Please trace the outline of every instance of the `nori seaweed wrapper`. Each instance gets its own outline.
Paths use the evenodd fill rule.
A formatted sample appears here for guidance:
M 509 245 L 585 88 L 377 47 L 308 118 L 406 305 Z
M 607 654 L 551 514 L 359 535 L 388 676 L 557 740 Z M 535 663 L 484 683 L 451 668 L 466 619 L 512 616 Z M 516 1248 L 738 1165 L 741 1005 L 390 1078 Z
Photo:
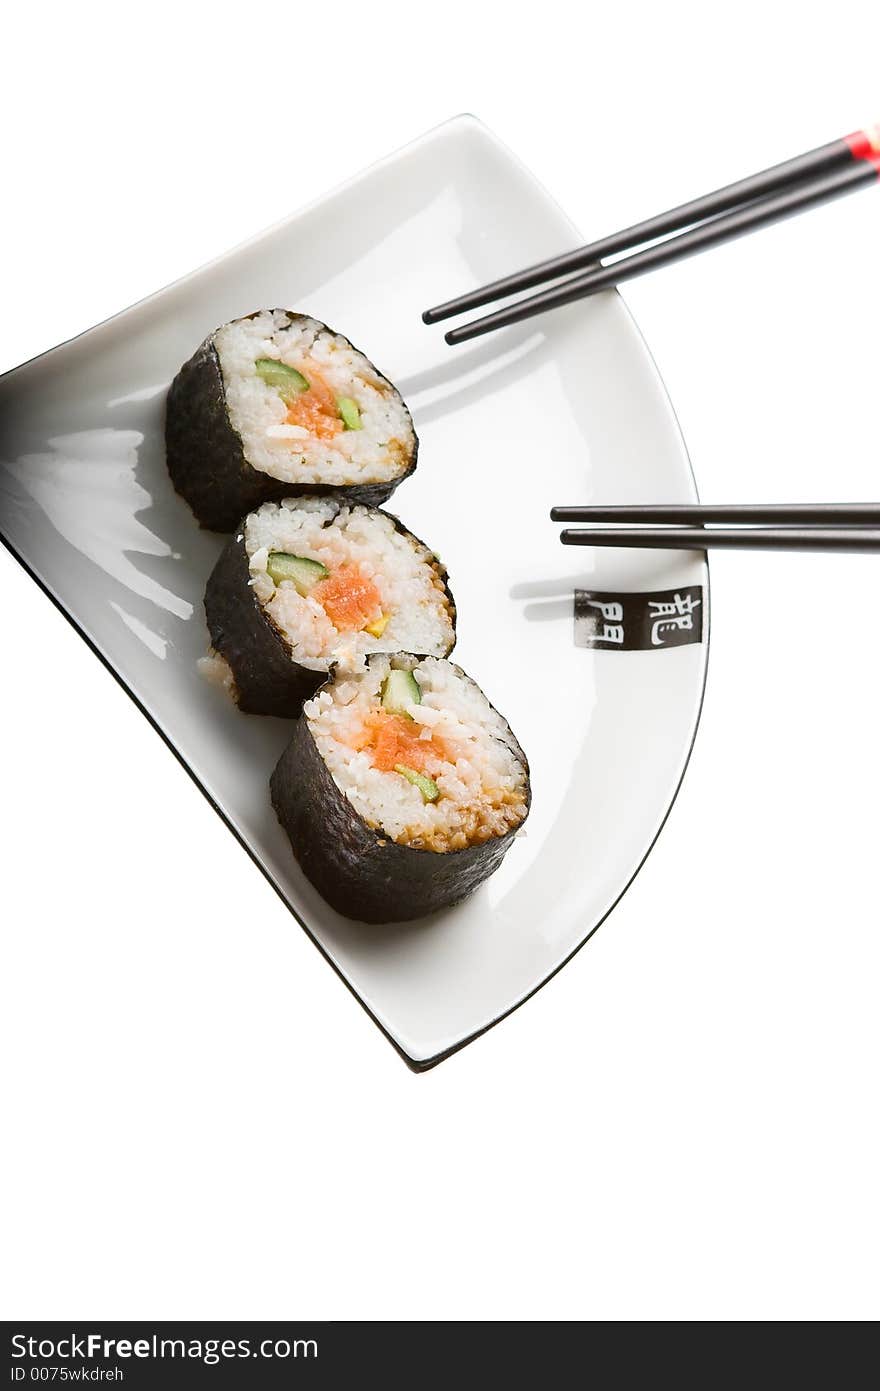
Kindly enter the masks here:
M 336 784 L 319 751 L 305 715 L 295 722 L 292 736 L 271 777 L 271 800 L 302 870 L 332 908 L 346 917 L 371 924 L 411 920 L 463 901 L 498 868 L 526 817 L 506 834 L 463 849 L 439 852 L 398 844 L 385 833 L 371 828 Z M 515 739 L 513 746 L 526 774 L 526 816 L 531 799 L 527 759 Z
M 247 713 L 289 717 L 297 715 L 303 705 L 329 677 L 326 669 L 317 671 L 299 664 L 293 657 L 290 643 L 274 622 L 249 583 L 251 576 L 244 537 L 245 517 L 223 549 L 207 583 L 204 604 L 212 646 L 229 663 L 235 682 L 235 696 L 240 709 Z M 430 562 L 449 603 L 449 612 L 454 634 L 456 610 L 445 567 L 431 552 Z M 429 550 L 396 516 L 383 512 L 393 523 L 397 531 Z M 323 493 L 341 506 L 353 500 Z
M 336 486 L 323 483 L 297 484 L 280 480 L 251 466 L 245 456 L 242 440 L 229 419 L 222 371 L 215 343 L 216 330 L 209 335 L 174 378 L 167 396 L 165 433 L 167 466 L 176 491 L 188 502 L 202 528 L 224 532 L 233 531 L 242 516 L 266 501 L 276 501 L 286 496 L 341 495 L 369 506 L 379 506 L 416 467 L 419 441 L 413 429 L 413 449 L 407 468 L 391 481 Z M 272 311 L 285 313 L 292 322 L 313 317 L 286 311 Z M 382 381 L 388 381 L 371 362 L 368 366 Z M 327 328 L 358 352 L 344 337 Z M 254 318 L 262 310 L 242 318 Z
M 288 643 L 260 602 L 250 584 L 249 562 L 241 530 L 225 546 L 208 580 L 205 595 L 205 611 L 213 648 L 229 663 L 235 682 L 235 696 L 240 709 L 248 713 L 287 716 L 297 715 L 303 703 L 326 681 L 326 672 L 308 669 L 292 660 Z

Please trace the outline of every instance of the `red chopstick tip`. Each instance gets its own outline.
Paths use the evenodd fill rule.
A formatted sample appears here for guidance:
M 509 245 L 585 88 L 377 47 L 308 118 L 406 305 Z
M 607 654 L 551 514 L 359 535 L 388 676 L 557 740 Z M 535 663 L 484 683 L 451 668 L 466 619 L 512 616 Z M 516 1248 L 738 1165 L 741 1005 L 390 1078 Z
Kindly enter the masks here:
M 880 125 L 874 125 L 855 132 L 845 137 L 845 141 L 848 146 L 854 158 L 867 160 L 875 164 L 880 154 Z

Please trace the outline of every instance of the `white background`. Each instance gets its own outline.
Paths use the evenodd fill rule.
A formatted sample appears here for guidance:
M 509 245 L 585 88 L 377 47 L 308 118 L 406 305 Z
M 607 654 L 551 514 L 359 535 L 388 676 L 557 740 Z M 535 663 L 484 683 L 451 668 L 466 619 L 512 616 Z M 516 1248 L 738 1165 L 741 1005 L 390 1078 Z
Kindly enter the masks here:
M 705 712 L 690 771 L 665 831 L 633 888 L 587 948 L 521 1011 L 431 1074 L 412 1076 L 326 965 L 150 727 L 7 553 L 0 554 L 5 1116 L 4 1316 L 649 1319 L 844 1319 L 877 1317 L 878 1172 L 877 1071 L 880 558 L 727 554 L 713 559 L 713 637 Z M 326 7 L 42 5 L 7 16 L 2 104 L 4 192 L 0 369 L 11 367 L 203 263 L 453 113 L 474 110 L 525 160 L 587 234 L 597 235 L 880 118 L 878 7 L 864 0 L 836 9 L 743 0 L 734 10 L 695 4 L 609 6 L 347 3 Z M 880 191 L 867 191 L 628 287 L 625 293 L 664 374 L 706 501 L 871 500 L 879 495 Z

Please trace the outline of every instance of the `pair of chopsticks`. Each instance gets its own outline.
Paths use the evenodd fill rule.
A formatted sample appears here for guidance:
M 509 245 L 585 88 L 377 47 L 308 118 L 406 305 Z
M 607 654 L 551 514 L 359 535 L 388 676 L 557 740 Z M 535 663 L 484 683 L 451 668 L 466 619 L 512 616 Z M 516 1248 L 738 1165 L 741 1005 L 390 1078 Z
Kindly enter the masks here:
M 880 176 L 880 124 L 851 134 L 563 255 L 541 262 L 424 311 L 422 318 L 429 325 L 585 269 L 587 273 L 576 275 L 549 289 L 446 332 L 446 342 L 455 345 L 578 300 L 875 182 Z M 603 257 L 634 251 L 632 255 L 602 266 Z M 662 237 L 669 238 L 639 251 L 635 248 Z
M 880 504 L 868 504 L 700 506 L 694 505 L 553 507 L 551 514 L 552 521 L 591 524 L 583 528 L 566 528 L 559 537 L 564 545 L 701 550 L 710 548 L 850 552 L 880 552 Z

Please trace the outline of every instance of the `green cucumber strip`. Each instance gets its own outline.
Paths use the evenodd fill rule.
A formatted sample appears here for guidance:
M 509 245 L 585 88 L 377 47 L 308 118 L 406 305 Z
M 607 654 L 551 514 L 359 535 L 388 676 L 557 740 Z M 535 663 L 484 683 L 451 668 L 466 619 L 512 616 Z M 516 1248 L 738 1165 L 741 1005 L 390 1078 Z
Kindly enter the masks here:
M 267 385 L 278 390 L 283 399 L 288 403 L 304 392 L 310 390 L 310 385 L 306 377 L 295 368 L 279 360 L 268 358 L 262 358 L 255 361 L 256 372 Z
M 394 770 L 412 784 L 418 788 L 425 803 L 433 802 L 439 799 L 440 793 L 438 786 L 432 779 L 402 764 L 397 764 Z
M 322 563 L 306 558 L 283 552 L 270 552 L 267 561 L 267 573 L 277 586 L 283 581 L 291 581 L 299 593 L 305 597 L 318 582 L 328 576 L 329 571 Z
M 347 397 L 339 397 L 336 402 L 339 415 L 347 430 L 359 430 L 363 428 L 359 408 L 356 401 Z
M 408 705 L 421 704 L 421 690 L 415 677 L 411 672 L 392 668 L 383 685 L 381 699 L 382 707 L 389 711 L 410 717 L 407 710 Z

